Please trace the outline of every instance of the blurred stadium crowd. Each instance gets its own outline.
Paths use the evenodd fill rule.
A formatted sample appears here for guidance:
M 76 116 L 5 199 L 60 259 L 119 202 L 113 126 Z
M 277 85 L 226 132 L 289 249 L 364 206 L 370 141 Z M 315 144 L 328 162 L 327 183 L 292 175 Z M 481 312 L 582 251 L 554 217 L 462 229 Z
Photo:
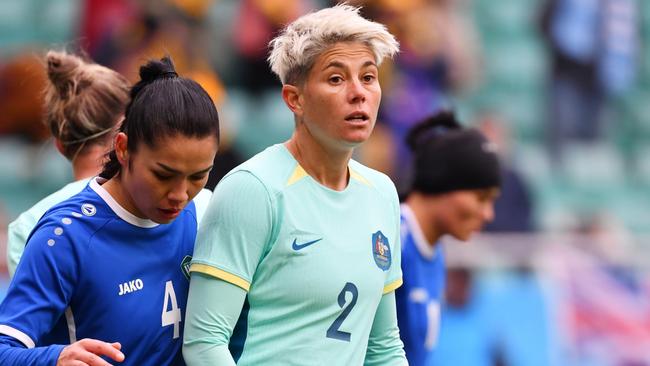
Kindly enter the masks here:
M 366 17 L 385 23 L 401 43 L 401 54 L 380 69 L 383 95 L 379 122 L 371 139 L 355 158 L 391 176 L 399 189 L 406 186 L 410 173 L 408 152 L 402 140 L 409 127 L 439 109 L 453 109 L 462 121 L 481 129 L 499 145 L 505 167 L 502 197 L 496 203 L 496 218 L 486 233 L 469 244 L 450 243 L 447 247 L 452 266 L 434 365 L 650 365 L 650 261 L 647 241 L 650 228 L 650 2 L 640 0 L 373 0 L 347 2 L 362 6 Z M 0 0 L 0 232 L 21 212 L 72 179 L 69 164 L 56 151 L 42 122 L 43 55 L 51 47 L 84 52 L 92 59 L 136 80 L 137 66 L 149 58 L 171 55 L 180 74 L 198 80 L 216 102 L 222 122 L 222 144 L 209 185 L 213 187 L 229 169 L 270 145 L 287 139 L 293 129 L 292 116 L 280 98 L 280 84 L 266 66 L 267 44 L 280 27 L 297 16 L 333 3 L 319 0 Z

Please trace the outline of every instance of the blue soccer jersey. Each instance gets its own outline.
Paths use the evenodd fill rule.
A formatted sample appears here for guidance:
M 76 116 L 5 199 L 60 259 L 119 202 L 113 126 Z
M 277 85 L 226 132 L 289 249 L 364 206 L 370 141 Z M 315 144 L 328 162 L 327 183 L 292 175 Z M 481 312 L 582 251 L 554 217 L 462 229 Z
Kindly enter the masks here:
M 396 290 L 396 298 L 399 329 L 408 361 L 410 366 L 424 366 L 428 355 L 437 342 L 440 320 L 440 310 L 446 277 L 444 255 L 440 242 L 434 247 L 427 242 L 421 229 L 412 211 L 406 204 L 401 204 L 402 265 L 403 285 Z
M 181 353 L 182 339 L 182 321 L 187 301 L 189 264 L 197 231 L 195 206 L 191 202 L 171 224 L 160 224 L 134 216 L 119 205 L 94 178 L 83 191 L 49 210 L 39 222 L 31 235 L 5 299 L 0 307 L 0 343 L 16 345 L 16 340 L 28 348 L 72 343 L 83 338 L 92 338 L 110 342 L 121 342 L 125 360 L 121 365 L 183 365 Z M 60 350 L 52 353 L 52 346 L 33 350 L 32 354 L 42 352 L 48 356 L 39 360 L 55 365 Z M 23 364 L 16 358 L 13 362 L 4 364 Z

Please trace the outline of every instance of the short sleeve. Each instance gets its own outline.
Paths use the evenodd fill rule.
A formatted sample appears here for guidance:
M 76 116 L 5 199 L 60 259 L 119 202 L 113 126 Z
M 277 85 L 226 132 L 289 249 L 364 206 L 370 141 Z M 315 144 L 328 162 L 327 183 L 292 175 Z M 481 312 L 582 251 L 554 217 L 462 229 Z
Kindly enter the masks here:
M 383 292 L 385 294 L 389 293 L 400 287 L 403 283 L 401 265 L 401 228 L 399 199 L 394 185 L 390 182 L 389 189 L 391 204 L 391 209 L 392 221 L 394 226 L 393 237 L 389 239 L 392 244 L 391 251 L 391 265 L 386 276 L 386 280 Z
M 28 348 L 32 348 L 38 343 L 42 336 L 50 332 L 65 310 L 74 291 L 78 275 L 77 267 L 78 259 L 78 254 L 72 241 L 75 236 L 70 233 L 70 227 L 63 225 L 54 217 L 48 217 L 41 221 L 28 241 L 12 282 L 9 287 L 5 298 L 0 305 L 0 333 L 10 336 L 18 340 Z
M 192 265 L 190 271 L 202 273 L 231 283 L 249 291 L 253 276 L 271 236 L 273 225 L 273 204 L 272 197 L 259 179 L 247 171 L 237 171 L 225 177 L 216 187 L 199 228 Z

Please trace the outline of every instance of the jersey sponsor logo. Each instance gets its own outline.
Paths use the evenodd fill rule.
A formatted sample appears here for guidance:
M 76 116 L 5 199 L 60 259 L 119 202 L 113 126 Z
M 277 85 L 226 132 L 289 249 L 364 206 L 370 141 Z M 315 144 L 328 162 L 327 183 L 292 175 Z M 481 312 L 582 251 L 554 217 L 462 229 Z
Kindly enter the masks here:
M 94 216 L 96 213 L 96 207 L 93 205 L 89 203 L 83 203 L 81 206 L 81 212 L 86 216 Z
M 120 296 L 137 291 L 142 290 L 143 288 L 143 282 L 140 278 L 119 284 L 119 291 L 118 295 Z
M 299 244 L 297 242 L 297 238 L 293 241 L 292 245 L 292 249 L 298 251 L 316 243 L 322 240 L 322 238 L 321 238 L 303 243 Z
M 180 267 L 181 265 L 181 270 L 183 274 L 186 278 L 188 281 L 190 278 L 190 271 L 189 271 L 191 264 L 192 256 L 188 255 L 186 255 L 181 262 Z
M 374 260 L 377 266 L 384 271 L 386 271 L 391 267 L 392 258 L 388 238 L 380 231 L 375 232 L 377 233 L 372 234 L 372 248 Z

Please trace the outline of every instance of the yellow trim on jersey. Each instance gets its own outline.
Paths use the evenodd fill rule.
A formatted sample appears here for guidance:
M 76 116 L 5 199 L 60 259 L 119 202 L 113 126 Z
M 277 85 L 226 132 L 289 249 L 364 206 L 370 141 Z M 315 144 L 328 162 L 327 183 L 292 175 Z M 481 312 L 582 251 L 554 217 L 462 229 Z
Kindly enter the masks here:
M 364 184 L 368 186 L 372 186 L 370 182 L 367 180 L 361 175 L 355 171 L 351 169 L 350 170 L 350 177 L 359 181 Z
M 395 290 L 400 287 L 403 283 L 403 282 L 402 278 L 399 278 L 399 279 L 385 286 L 384 287 L 383 294 L 386 294 L 391 292 Z
M 250 288 L 250 283 L 242 278 L 217 268 L 208 265 L 195 263 L 190 266 L 190 272 L 197 272 L 212 276 L 230 283 L 242 288 L 243 289 L 248 292 Z
M 295 183 L 301 179 L 307 176 L 307 174 L 305 170 L 298 164 L 295 169 L 288 181 L 286 185 L 289 186 Z
M 298 164 L 290 177 L 285 185 L 289 186 L 295 183 L 308 175 L 304 169 Z M 354 170 L 350 169 L 350 177 L 368 186 L 372 186 L 372 184 L 360 174 Z

